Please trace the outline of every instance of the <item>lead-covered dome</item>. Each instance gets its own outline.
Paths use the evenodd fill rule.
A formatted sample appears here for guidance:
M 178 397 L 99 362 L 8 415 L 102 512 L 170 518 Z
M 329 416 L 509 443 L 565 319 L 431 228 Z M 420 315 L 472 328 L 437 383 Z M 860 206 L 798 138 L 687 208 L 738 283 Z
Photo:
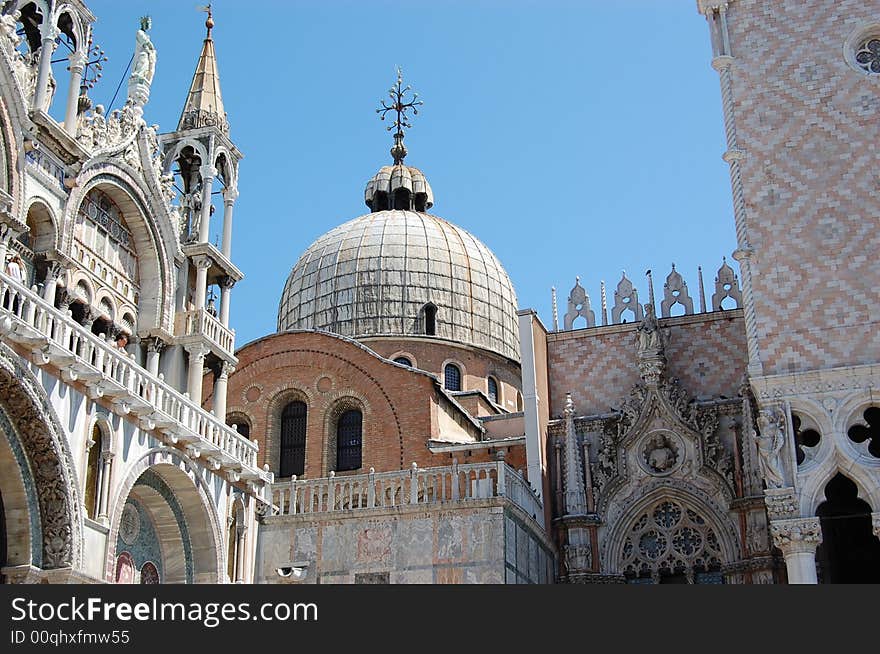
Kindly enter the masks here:
M 495 255 L 477 237 L 439 217 L 423 212 L 432 200 L 430 186 L 418 170 L 410 168 L 407 175 L 383 169 L 369 184 L 365 198 L 373 213 L 358 217 L 324 234 L 305 251 L 290 273 L 279 304 L 278 329 L 320 329 L 355 338 L 380 335 L 405 336 L 422 335 L 439 337 L 479 347 L 519 361 L 515 292 L 510 279 Z M 398 188 L 405 188 L 409 193 L 394 194 Z

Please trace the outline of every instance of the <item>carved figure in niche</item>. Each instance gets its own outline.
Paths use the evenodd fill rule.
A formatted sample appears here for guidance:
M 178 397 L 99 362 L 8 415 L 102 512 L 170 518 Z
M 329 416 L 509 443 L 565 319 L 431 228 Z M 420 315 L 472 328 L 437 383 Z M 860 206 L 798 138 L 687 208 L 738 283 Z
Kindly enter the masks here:
M 648 441 L 645 451 L 646 453 L 646 461 L 650 469 L 658 473 L 668 472 L 675 464 L 677 460 L 677 454 L 668 438 L 664 434 L 659 434 Z
M 105 115 L 104 114 L 105 109 L 103 105 L 99 104 L 95 108 L 91 123 L 92 129 L 93 143 L 94 147 L 98 148 L 102 147 L 107 143 L 108 129 Z
M 644 317 L 637 329 L 639 353 L 659 353 L 663 347 L 659 324 L 655 315 L 653 305 L 649 303 L 644 305 Z
M 757 448 L 761 474 L 768 488 L 780 488 L 785 485 L 780 463 L 779 454 L 784 444 L 785 436 L 784 415 L 776 409 L 768 408 L 760 411 L 757 418 L 758 432 L 753 430 L 753 434 Z
M 202 204 L 202 185 L 199 180 L 188 197 L 187 205 L 191 208 L 192 213 L 189 241 L 193 241 L 197 240 L 200 228 Z

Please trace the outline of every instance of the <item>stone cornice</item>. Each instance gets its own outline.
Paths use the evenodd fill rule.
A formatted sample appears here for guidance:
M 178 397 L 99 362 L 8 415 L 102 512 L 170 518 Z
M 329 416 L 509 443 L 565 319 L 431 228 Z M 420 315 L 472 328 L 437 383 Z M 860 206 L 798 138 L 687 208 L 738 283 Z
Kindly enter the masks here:
M 846 367 L 787 374 L 753 377 L 749 380 L 759 401 L 775 400 L 804 395 L 812 396 L 841 391 L 866 390 L 880 387 L 880 365 L 871 364 L 859 366 Z

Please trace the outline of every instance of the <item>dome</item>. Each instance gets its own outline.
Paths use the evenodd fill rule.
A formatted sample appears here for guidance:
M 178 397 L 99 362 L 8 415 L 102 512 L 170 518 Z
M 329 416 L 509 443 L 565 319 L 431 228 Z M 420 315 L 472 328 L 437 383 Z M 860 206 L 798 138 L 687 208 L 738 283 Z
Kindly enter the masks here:
M 374 201 L 377 189 L 393 195 L 392 180 L 407 180 L 407 175 L 391 175 L 399 167 L 407 168 L 412 187 L 409 207 L 419 206 L 415 194 L 422 194 L 426 202 L 432 201 L 430 188 L 418 170 L 400 164 L 383 168 L 368 186 L 366 200 L 373 212 L 352 220 L 324 234 L 307 249 L 289 274 L 279 305 L 278 330 L 319 329 L 355 338 L 380 335 L 403 336 L 428 335 L 482 348 L 519 361 L 519 347 L 516 312 L 517 302 L 511 280 L 494 254 L 473 235 L 439 217 L 420 211 L 386 208 Z

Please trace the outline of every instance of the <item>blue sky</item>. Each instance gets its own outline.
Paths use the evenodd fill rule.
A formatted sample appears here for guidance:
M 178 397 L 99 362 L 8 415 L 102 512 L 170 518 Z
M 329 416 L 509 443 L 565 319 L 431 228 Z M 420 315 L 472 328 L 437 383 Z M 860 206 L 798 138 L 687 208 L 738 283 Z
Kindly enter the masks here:
M 646 301 L 645 269 L 653 269 L 657 296 L 673 261 L 697 298 L 697 265 L 703 265 L 708 296 L 723 254 L 729 257 L 735 246 L 728 171 L 720 156 L 725 149 L 718 77 L 711 67 L 708 29 L 693 0 L 391 1 L 326 0 L 241 2 L 219 0 L 214 3 L 214 36 L 232 139 L 243 152 L 232 256 L 247 277 L 232 292 L 232 322 L 240 345 L 275 330 L 277 303 L 291 266 L 314 239 L 335 226 L 368 211 L 363 202 L 363 186 L 379 167 L 390 162 L 391 137 L 374 111 L 395 79 L 397 65 L 425 103 L 407 136 L 408 163 L 424 170 L 435 192 L 433 212 L 471 231 L 496 253 L 513 280 L 521 307 L 536 308 L 545 324 L 551 325 L 550 286 L 559 288 L 561 312 L 578 274 L 599 314 L 599 281 L 607 281 L 610 298 L 624 268 Z M 107 106 L 132 54 L 139 15 L 151 14 L 159 62 L 145 118 L 167 132 L 175 129 L 204 37 L 204 16 L 187 0 L 89 0 L 97 19 L 94 39 L 110 56 L 103 79 L 90 95 Z

